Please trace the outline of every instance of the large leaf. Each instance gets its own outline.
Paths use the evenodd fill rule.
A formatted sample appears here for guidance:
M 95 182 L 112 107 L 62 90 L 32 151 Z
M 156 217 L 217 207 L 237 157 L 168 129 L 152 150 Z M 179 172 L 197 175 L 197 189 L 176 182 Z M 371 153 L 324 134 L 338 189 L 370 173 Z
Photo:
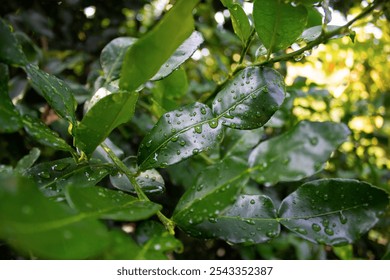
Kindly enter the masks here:
M 0 62 L 4 62 L 8 64 L 12 64 L 19 65 L 23 66 L 27 64 L 27 59 L 22 50 L 22 48 L 17 39 L 15 35 L 11 30 L 10 26 L 2 19 L 0 17 Z
M 44 97 L 48 103 L 56 112 L 61 117 L 66 119 L 76 127 L 76 120 L 75 111 L 77 103 L 69 86 L 63 81 L 54 76 L 47 73 L 41 70 L 36 66 L 32 64 L 28 64 L 25 68 L 26 71 L 34 89 Z
M 214 119 L 210 108 L 203 104 L 199 103 L 195 103 L 163 115 L 158 122 L 144 139 L 140 145 L 138 156 L 138 162 L 141 169 L 144 170 L 159 167 L 164 167 L 178 162 L 208 149 L 216 144 L 222 137 L 222 128 L 221 123 Z
M 76 146 L 89 155 L 107 138 L 112 131 L 114 129 L 121 124 L 125 123 L 131 119 L 135 111 L 135 107 L 138 97 L 138 93 L 121 91 L 112 93 L 107 91 L 107 93 L 97 99 L 96 103 L 89 109 L 76 129 L 75 134 L 75 140 Z M 99 95 L 99 91 L 106 91 L 102 88 L 94 95 Z
M 203 38 L 200 32 L 194 31 L 175 51 L 169 59 L 163 64 L 155 75 L 150 79 L 154 81 L 161 79 L 169 75 L 183 63 L 192 56 L 192 55 L 198 48 L 203 42 Z
M 389 202 L 388 194 L 381 190 L 373 187 L 370 184 L 349 179 L 325 179 L 314 181 L 304 184 L 282 201 L 279 211 L 280 222 L 289 229 L 306 239 L 317 243 L 338 246 L 346 245 L 355 241 L 363 234 L 375 225 L 379 219 L 380 214 L 384 212 Z
M 40 120 L 34 117 L 25 114 L 22 118 L 23 125 L 26 132 L 36 141 L 42 144 L 57 150 L 62 150 L 74 153 L 74 151 L 72 147 L 68 145 L 64 139 L 60 138 L 56 132 L 52 130 Z
M 6 133 L 14 132 L 18 130 L 22 127 L 22 124 L 20 116 L 14 105 L 12 103 L 9 97 L 8 90 L 9 73 L 8 68 L 5 64 L 0 63 L 0 133 L 8 132 Z
M 253 14 L 255 27 L 261 41 L 268 50 L 269 54 L 286 48 L 292 44 L 300 36 L 306 25 L 307 18 L 308 14 L 306 9 L 303 5 L 294 6 L 282 0 L 256 0 L 254 3 Z
M 258 128 L 264 125 L 278 109 L 284 100 L 285 92 L 284 84 L 282 76 L 276 71 L 270 68 L 251 67 L 247 67 L 236 75 L 233 79 L 229 81 L 223 89 L 218 93 L 213 102 L 213 111 L 222 121 L 223 125 L 238 129 L 253 129 Z
M 125 56 L 127 50 L 136 40 L 135 38 L 127 37 L 120 37 L 116 38 L 107 44 L 103 49 L 100 56 L 100 63 L 102 67 L 106 83 L 108 83 L 119 78 L 123 60 Z
M 248 17 L 243 9 L 239 4 L 235 3 L 231 0 L 222 0 L 223 5 L 228 8 L 232 22 L 233 27 L 235 34 L 239 37 L 244 45 L 247 41 L 249 37 L 251 32 L 251 28 L 250 23 Z
M 232 243 L 260 243 L 265 242 L 279 235 L 280 229 L 280 225 L 277 220 L 276 211 L 272 201 L 269 197 L 261 195 L 240 195 L 234 205 L 223 212 L 215 218 L 211 218 L 196 226 L 197 229 L 203 238 L 219 238 Z
M 249 177 L 246 171 L 247 167 L 245 162 L 235 157 L 232 157 L 207 168 L 199 174 L 196 184 L 185 192 L 178 203 L 174 212 L 173 219 L 180 228 L 193 235 L 198 236 L 199 232 L 194 225 L 201 223 L 206 220 L 216 218 L 222 211 L 235 202 L 239 192 L 246 183 Z
M 12 178 L 0 178 L 0 239 L 4 240 L 16 249 L 29 256 L 48 259 L 69 259 L 92 258 L 105 249 L 109 241 L 109 235 L 107 230 L 104 225 L 89 216 L 82 213 L 78 214 L 73 210 L 65 205 L 50 201 L 41 194 L 36 186 L 32 181 L 22 178 Z
M 91 160 L 87 163 L 76 163 L 73 158 L 64 158 L 54 161 L 44 162 L 34 166 L 26 171 L 26 175 L 32 177 L 44 194 L 49 197 L 63 198 L 65 187 L 72 185 L 80 187 L 87 187 L 94 186 L 110 173 L 114 171 L 111 165 L 102 163 L 96 160 Z
M 344 142 L 349 134 L 348 128 L 343 124 L 328 122 L 314 122 L 302 121 L 290 130 L 281 135 L 260 143 L 251 153 L 249 159 L 249 164 L 252 170 L 251 174 L 253 179 L 260 183 L 273 184 L 282 181 L 295 181 L 312 175 L 321 170 L 324 164 L 329 158 L 331 154 L 340 144 Z
M 173 7 L 151 31 L 132 45 L 126 53 L 122 68 L 119 86 L 123 90 L 134 91 L 141 85 L 153 77 L 181 44 L 190 36 L 194 28 L 194 22 L 192 14 L 192 10 L 198 2 L 198 0 L 182 0 L 177 2 Z
M 125 221 L 136 221 L 146 219 L 157 213 L 161 208 L 161 206 L 149 201 L 141 201 L 134 197 L 126 194 L 122 192 L 100 187 L 82 187 L 75 185 L 66 187 L 66 197 L 69 204 L 79 212 L 89 216 L 93 216 L 97 218 Z

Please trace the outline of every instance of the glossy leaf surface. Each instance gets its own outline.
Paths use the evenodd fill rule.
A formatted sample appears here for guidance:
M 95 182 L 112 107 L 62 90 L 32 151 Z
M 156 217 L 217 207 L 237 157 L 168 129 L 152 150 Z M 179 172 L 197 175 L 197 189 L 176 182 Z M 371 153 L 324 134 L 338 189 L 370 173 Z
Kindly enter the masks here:
M 131 93 L 123 91 L 118 91 L 120 92 L 109 93 L 97 101 L 87 112 L 78 126 L 75 132 L 75 136 L 76 146 L 89 155 L 95 150 L 98 145 L 103 142 L 116 127 L 130 120 L 134 114 L 136 104 L 138 97 L 138 93 L 134 92 Z
M 133 44 L 126 53 L 121 72 L 120 85 L 121 90 L 134 91 L 141 85 L 152 78 L 166 62 L 176 50 L 191 34 L 194 28 L 194 22 L 192 12 L 199 0 L 182 0 L 177 2 L 173 7 L 153 29 L 143 37 Z
M 103 70 L 106 83 L 108 83 L 114 80 L 119 79 L 123 60 L 126 52 L 131 45 L 137 40 L 136 38 L 126 37 L 120 37 L 116 38 L 107 44 L 103 49 L 100 56 L 100 63 Z
M 160 260 L 168 259 L 165 253 L 173 251 L 177 251 L 179 252 L 183 250 L 183 245 L 180 240 L 177 239 L 166 231 L 154 236 L 144 244 L 139 252 L 136 257 L 136 259 L 141 260 Z
M 322 179 L 304 184 L 282 201 L 279 211 L 280 222 L 285 226 L 299 235 L 303 238 L 317 243 L 338 246 L 342 246 L 355 241 L 363 234 L 375 225 L 379 219 L 380 214 L 384 212 L 389 202 L 388 194 L 381 190 L 374 187 L 367 183 L 349 179 Z
M 8 66 L 0 62 L 0 133 L 9 133 L 14 132 L 18 130 L 22 127 L 20 116 L 18 112 L 15 108 L 9 97 L 8 90 L 9 75 Z
M 225 130 L 225 136 L 222 143 L 220 147 L 223 158 L 225 158 L 233 156 L 242 157 L 246 159 L 251 149 L 259 143 L 263 135 L 263 130 L 262 128 L 251 130 L 238 130 L 229 128 Z
M 37 148 L 32 148 L 29 153 L 29 154 L 25 156 L 21 159 L 18 162 L 14 170 L 20 174 L 22 174 L 34 164 L 39 157 L 41 153 L 41 151 Z
M 283 77 L 273 69 L 264 67 L 247 67 L 236 75 L 233 79 L 229 81 L 223 89 L 218 93 L 213 102 L 213 111 L 225 126 L 238 129 L 254 129 L 263 126 L 277 110 L 284 100 L 285 92 Z
M 349 134 L 348 128 L 343 124 L 328 122 L 314 122 L 302 121 L 290 130 L 281 135 L 260 143 L 251 153 L 249 159 L 249 164 L 252 170 L 251 174 L 253 179 L 260 183 L 274 184 L 281 181 L 295 181 L 312 175 L 321 170 L 323 166 L 329 158 L 331 154 L 340 144 L 344 142 Z
M 230 15 L 233 27 L 235 34 L 239 37 L 244 45 L 247 41 L 249 37 L 251 32 L 251 28 L 249 20 L 243 8 L 239 4 L 235 3 L 231 0 L 222 0 L 223 5 L 228 8 Z
M 216 218 L 225 209 L 235 202 L 239 192 L 246 183 L 249 177 L 245 171 L 247 167 L 245 162 L 237 158 L 232 157 L 216 164 L 210 166 L 200 173 L 196 184 L 185 192 L 178 203 L 174 212 L 173 218 L 179 227 L 191 235 L 198 236 L 200 233 L 193 226 L 211 218 Z
M 322 25 L 318 26 L 314 26 L 305 30 L 304 31 L 301 35 L 300 38 L 304 40 L 306 42 L 310 42 L 315 40 L 322 34 L 323 30 L 323 29 Z M 327 32 L 330 32 L 335 30 L 341 27 L 342 26 L 328 25 L 326 27 Z M 339 34 L 332 37 L 332 39 L 339 38 L 343 37 L 345 35 L 341 34 Z
M 34 179 L 34 180 L 38 185 L 41 191 L 48 197 L 58 197 L 62 198 L 64 195 L 64 190 L 66 186 L 72 185 L 80 187 L 85 187 L 94 186 L 111 172 L 113 172 L 113 168 L 109 165 L 95 160 L 91 160 L 87 163 L 83 163 L 77 164 L 73 158 L 64 158 L 54 161 L 41 163 L 34 166 L 27 171 L 26 174 Z
M 15 35 L 11 30 L 10 26 L 2 19 L 0 19 L 0 61 L 8 64 L 12 64 L 19 65 L 23 66 L 27 64 L 27 59 L 22 50 L 22 48 L 17 39 Z
M 78 210 L 78 212 L 101 219 L 107 219 L 125 221 L 131 222 L 146 219 L 157 213 L 157 211 L 161 210 L 161 206 L 149 201 L 141 201 L 134 197 L 119 191 L 112 190 L 105 188 L 93 186 L 91 187 L 85 187 L 74 185 L 66 187 L 66 198 L 71 207 Z
M 188 59 L 192 56 L 192 55 L 198 48 L 203 42 L 203 38 L 200 32 L 194 31 L 175 51 L 169 59 L 163 64 L 155 75 L 150 79 L 154 81 L 162 79 L 169 75 Z
M 89 258 L 93 257 L 105 249 L 108 244 L 109 238 L 108 232 L 104 225 L 97 221 L 83 214 L 79 214 L 67 206 L 47 200 L 39 191 L 35 184 L 31 181 L 23 178 L 1 178 L 0 183 L 0 238 L 6 241 L 19 251 L 27 255 L 47 259 L 74 259 Z
M 144 170 L 159 167 L 164 167 L 178 162 L 208 149 L 217 143 L 218 139 L 222 139 L 222 128 L 221 123 L 214 119 L 210 107 L 200 103 L 195 103 L 163 115 L 149 133 L 143 140 L 140 145 L 138 156 L 138 162 L 141 169 Z
M 280 231 L 280 225 L 277 220 L 276 211 L 272 201 L 269 197 L 261 195 L 240 195 L 234 205 L 233 205 L 215 218 L 211 218 L 196 226 L 197 231 L 202 232 L 202 238 L 219 238 L 232 243 L 262 243 L 278 236 Z
M 52 130 L 40 120 L 36 118 L 32 117 L 28 115 L 23 115 L 22 120 L 25 131 L 36 141 L 44 145 L 52 148 L 58 150 L 62 150 L 70 152 L 74 152 L 73 148 L 66 143 L 64 139 L 60 138 L 56 132 Z
M 35 90 L 43 96 L 51 107 L 55 110 L 58 115 L 67 120 L 75 126 L 76 124 L 76 120 L 75 111 L 77 104 L 72 92 L 69 86 L 63 81 L 54 76 L 47 73 L 41 70 L 36 66 L 32 64 L 28 64 L 25 68 L 32 85 Z
M 273 53 L 286 48 L 292 44 L 300 36 L 306 25 L 308 13 L 305 7 L 301 5 L 295 7 L 281 0 L 258 0 L 254 2 L 253 13 L 255 27 L 258 35 L 261 41 L 268 50 L 269 53 Z

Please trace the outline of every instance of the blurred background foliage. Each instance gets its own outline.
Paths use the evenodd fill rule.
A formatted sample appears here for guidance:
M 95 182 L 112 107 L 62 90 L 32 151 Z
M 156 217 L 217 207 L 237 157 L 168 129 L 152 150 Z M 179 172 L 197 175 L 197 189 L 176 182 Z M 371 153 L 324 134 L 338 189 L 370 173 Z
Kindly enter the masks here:
M 288 97 L 282 108 L 265 127 L 263 138 L 272 137 L 290 128 L 299 120 L 324 121 L 328 120 L 347 123 L 352 132 L 348 141 L 341 146 L 318 177 L 343 177 L 364 180 L 390 192 L 390 40 L 389 9 L 382 11 L 377 11 L 369 17 L 359 21 L 352 27 L 356 34 L 352 41 L 349 37 L 331 40 L 295 61 L 276 63 L 275 68 L 285 75 L 288 88 Z M 38 62 L 42 69 L 67 81 L 74 91 L 79 105 L 85 102 L 94 93 L 101 70 L 99 63 L 99 55 L 104 46 L 113 39 L 121 36 L 140 37 L 154 26 L 171 5 L 168 0 L 145 1 L 139 0 L 94 1 L 90 0 L 5 0 L 0 6 L 0 16 L 8 21 L 14 27 L 30 61 Z M 165 108 L 158 108 L 153 100 L 164 87 L 160 83 L 146 88 L 142 94 L 135 118 L 128 124 L 122 126 L 113 132 L 111 139 L 129 155 L 134 154 L 138 143 L 163 112 L 196 100 L 206 101 L 222 81 L 228 77 L 241 59 L 242 42 L 234 34 L 228 10 L 218 0 L 203 0 L 195 10 L 196 29 L 202 33 L 205 41 L 184 66 L 185 73 L 181 90 Z M 337 248 L 314 245 L 286 232 L 270 243 L 251 246 L 231 246 L 219 240 L 197 240 L 184 235 L 179 238 L 185 243 L 184 252 L 173 257 L 179 259 L 233 259 L 237 258 L 250 259 L 260 258 L 269 259 L 370 259 L 389 258 L 390 218 L 389 212 L 375 228 L 355 244 Z M 66 138 L 68 126 L 56 116 L 41 97 L 31 91 L 23 72 L 11 68 L 10 94 L 14 103 L 39 117 Z M 155 199 L 163 201 L 164 206 L 172 209 L 183 191 L 196 178 L 197 172 L 204 167 L 204 158 L 200 155 L 162 172 L 168 178 L 166 195 Z M 36 144 L 21 132 L 4 134 L 0 138 L 0 164 L 13 165 Z M 330 0 L 335 24 L 344 22 L 367 6 L 367 1 L 342 0 Z M 255 37 L 244 61 L 253 62 L 261 60 L 260 41 Z M 62 157 L 60 153 L 41 146 L 42 153 L 41 160 L 52 160 Z M 271 189 L 265 188 L 264 193 L 279 198 L 287 187 L 282 184 Z M 240 0 L 249 17 L 253 3 Z M 9 258 L 8 249 L 0 243 L 1 258 Z M 212 160 L 213 155 L 211 151 L 205 160 Z M 80 105 L 78 111 L 81 117 L 83 109 Z

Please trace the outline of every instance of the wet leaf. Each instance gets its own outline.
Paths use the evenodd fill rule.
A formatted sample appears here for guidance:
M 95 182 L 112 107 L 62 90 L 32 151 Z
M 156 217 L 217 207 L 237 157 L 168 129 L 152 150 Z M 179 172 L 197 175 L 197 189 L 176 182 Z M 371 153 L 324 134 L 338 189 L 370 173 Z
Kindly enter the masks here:
M 25 156 L 21 159 L 18 162 L 15 168 L 15 171 L 20 174 L 22 174 L 34 164 L 39 157 L 41 153 L 41 151 L 37 148 L 32 148 L 29 153 L 29 154 Z
M 0 62 L 0 133 L 11 133 L 19 130 L 22 126 L 20 115 L 11 101 L 9 97 L 9 92 L 8 88 L 9 76 L 8 66 Z
M 224 0 L 220 2 L 222 2 L 224 6 L 228 8 L 232 22 L 233 27 L 235 34 L 239 37 L 244 45 L 247 41 L 249 37 L 251 32 L 251 28 L 250 23 L 248 17 L 243 9 L 240 4 L 233 3 L 233 1 L 229 0 Z
M 168 259 L 165 253 L 175 251 L 179 252 L 183 251 L 183 245 L 180 240 L 176 239 L 175 237 L 171 235 L 167 232 L 164 232 L 160 235 L 154 236 L 143 245 L 140 252 L 137 254 L 136 259 L 141 260 L 161 260 Z
M 60 138 L 60 136 L 41 121 L 38 119 L 28 115 L 23 115 L 22 120 L 25 131 L 36 141 L 44 145 L 52 148 L 58 150 L 62 150 L 70 152 L 75 153 L 72 147 L 67 144 L 64 139 Z
M 173 215 L 173 219 L 179 227 L 188 233 L 194 236 L 199 236 L 200 232 L 193 226 L 209 219 L 217 218 L 221 212 L 235 202 L 239 192 L 246 183 L 249 177 L 246 171 L 247 167 L 245 161 L 232 157 L 224 160 L 203 170 L 199 175 L 196 184 L 191 188 L 187 190 L 181 198 L 177 205 Z
M 91 160 L 87 163 L 83 163 L 77 164 L 73 158 L 63 158 L 55 161 L 45 162 L 38 164 L 26 171 L 26 175 L 31 176 L 38 185 L 40 189 L 46 196 L 50 197 L 63 198 L 64 194 L 64 190 L 66 186 L 72 185 L 80 187 L 87 187 L 94 186 L 110 173 L 114 171 L 111 165 L 102 163 L 96 160 Z
M 138 39 L 129 37 L 120 37 L 116 38 L 107 44 L 103 49 L 100 56 L 100 63 L 102 67 L 106 83 L 108 83 L 114 80 L 119 79 L 123 60 L 126 52 L 131 45 Z
M 203 38 L 200 32 L 194 31 L 175 51 L 171 57 L 164 63 L 162 65 L 156 74 L 150 79 L 153 81 L 159 80 L 164 78 L 171 74 L 175 70 L 188 59 L 189 59 L 198 48 L 203 42 Z
M 164 180 L 157 170 L 153 169 L 149 169 L 136 175 L 136 180 L 141 188 L 145 193 L 163 193 L 165 190 L 165 185 Z M 110 181 L 113 186 L 118 189 L 135 194 L 136 194 L 134 187 L 129 180 L 126 175 L 122 174 L 123 173 L 119 173 L 114 176 L 110 176 Z M 137 171 L 137 157 L 132 157 L 125 158 L 122 162 L 132 171 L 134 171 L 134 175 Z
M 123 91 L 115 92 L 108 92 L 96 99 L 95 104 L 89 109 L 78 126 L 75 131 L 75 140 L 76 146 L 90 156 L 99 144 L 100 145 L 109 135 L 113 130 L 121 124 L 128 122 L 132 117 L 134 115 L 135 107 L 138 97 L 138 93 L 134 92 L 131 93 Z M 99 94 L 99 90 L 98 92 L 95 94 Z
M 102 252 L 108 246 L 109 236 L 107 229 L 101 223 L 87 215 L 77 213 L 73 210 L 65 205 L 50 201 L 41 194 L 36 186 L 32 181 L 22 178 L 2 177 L 0 181 L 0 238 L 25 255 L 46 259 L 76 259 L 91 258 Z
M 181 44 L 190 36 L 194 28 L 194 22 L 192 12 L 199 0 L 188 0 L 186 1 L 178 1 L 173 7 L 153 29 L 143 37 L 135 42 L 127 51 L 123 62 L 120 81 L 119 83 L 120 89 L 132 92 L 144 83 L 152 78 L 167 61 Z
M 280 225 L 277 220 L 276 211 L 272 201 L 269 197 L 261 195 L 240 195 L 234 205 L 224 211 L 215 218 L 208 219 L 196 226 L 197 231 L 202 232 L 201 238 L 219 238 L 232 243 L 247 243 L 245 244 L 262 243 L 268 241 L 278 236 L 280 232 Z
M 254 22 L 257 33 L 261 41 L 268 50 L 268 54 L 282 50 L 288 47 L 300 36 L 306 25 L 308 14 L 306 8 L 301 5 L 295 7 L 290 4 L 280 0 L 263 0 L 259 1 L 255 1 L 253 11 Z
M 47 73 L 39 69 L 36 65 L 28 64 L 25 68 L 32 85 L 35 90 L 44 97 L 50 106 L 55 110 L 58 115 L 67 120 L 76 127 L 76 121 L 75 110 L 77 106 L 77 103 L 69 86 L 63 81 L 54 76 Z
M 263 135 L 263 130 L 262 128 L 251 130 L 239 130 L 227 128 L 225 132 L 225 136 L 223 141 L 220 147 L 223 158 L 234 156 L 241 157 L 246 159 L 250 151 L 253 147 L 259 143 Z
M 141 143 L 138 154 L 138 162 L 141 170 L 145 170 L 158 167 L 165 167 L 183 160 L 199 153 L 212 147 L 220 140 L 222 140 L 222 127 L 221 123 L 214 119 L 210 108 L 203 104 L 199 103 L 195 103 L 164 114 L 153 128 L 145 137 Z
M 134 197 L 124 193 L 123 192 L 95 186 L 89 187 L 84 187 L 75 185 L 71 185 L 66 188 L 66 199 L 71 207 L 86 215 L 101 219 L 106 219 L 132 222 L 149 218 L 161 210 L 161 206 L 149 201 L 141 201 Z
M 23 52 L 22 48 L 17 39 L 15 35 L 11 30 L 10 26 L 2 19 L 0 17 L 0 61 L 9 64 L 13 64 L 23 66 L 28 63 L 27 59 Z
M 260 143 L 251 153 L 249 157 L 249 164 L 252 170 L 251 175 L 258 183 L 274 184 L 281 181 L 296 181 L 312 175 L 321 170 L 323 166 L 329 158 L 331 154 L 340 144 L 344 142 L 349 134 L 348 128 L 343 124 L 328 122 L 314 122 L 302 121 L 290 130 L 281 135 Z
M 367 183 L 349 179 L 323 179 L 304 184 L 282 201 L 279 211 L 280 222 L 289 229 L 293 231 L 303 238 L 316 243 L 337 246 L 342 246 L 354 242 L 363 234 L 373 227 L 379 219 L 380 214 L 384 212 L 389 202 L 388 194 L 381 190 L 374 187 Z
M 110 240 L 111 242 L 108 249 L 104 252 L 102 256 L 97 259 L 114 260 L 135 260 L 141 249 L 132 238 L 132 237 L 121 230 L 114 229 L 110 231 Z
M 264 125 L 278 109 L 284 100 L 285 92 L 283 79 L 281 75 L 271 68 L 247 67 L 236 75 L 233 79 L 229 81 L 223 89 L 218 93 L 213 102 L 213 111 L 222 122 L 223 125 L 238 129 L 253 129 L 258 128 Z
M 318 25 L 320 26 L 314 26 L 305 30 L 301 35 L 300 38 L 306 42 L 310 42 L 316 40 L 322 33 L 323 29 L 322 25 Z M 328 25 L 326 27 L 327 32 L 331 32 L 335 30 L 340 28 L 342 26 Z M 331 39 L 341 38 L 348 34 L 350 32 L 348 32 L 344 34 L 338 34 L 332 37 Z

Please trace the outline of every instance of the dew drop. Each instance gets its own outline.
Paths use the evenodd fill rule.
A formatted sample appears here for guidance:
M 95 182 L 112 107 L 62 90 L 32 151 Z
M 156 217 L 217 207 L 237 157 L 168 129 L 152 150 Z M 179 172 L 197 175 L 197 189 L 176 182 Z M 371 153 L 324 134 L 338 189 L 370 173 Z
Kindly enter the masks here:
M 294 230 L 299 233 L 303 235 L 306 235 L 307 233 L 306 229 L 302 228 L 298 228 L 300 227 L 294 229 Z
M 311 145 L 316 146 L 317 145 L 319 140 L 318 141 L 318 137 L 311 137 L 310 140 L 309 139 Z
M 200 153 L 200 150 L 198 149 L 193 149 L 192 152 L 193 155 L 196 155 Z
M 62 171 L 67 168 L 70 164 L 66 163 L 57 163 L 59 164 L 55 164 L 52 168 L 52 170 L 57 171 Z
M 183 140 L 180 140 L 179 142 L 180 146 L 185 146 L 186 144 L 187 143 Z
M 337 246 L 344 246 L 348 244 L 349 244 L 348 240 L 344 238 L 336 238 L 331 240 L 332 244 L 332 245 Z
M 330 236 L 334 235 L 334 231 L 330 228 L 326 227 L 324 230 L 326 234 Z
M 174 135 L 176 136 L 172 136 L 171 140 L 172 142 L 176 142 L 178 139 L 179 138 L 178 135 Z
M 267 237 L 271 238 L 275 238 L 277 235 L 277 233 L 273 231 L 268 231 L 266 234 Z
M 198 125 L 194 127 L 195 132 L 199 134 L 202 133 L 202 126 Z
M 205 108 L 203 107 L 200 109 L 201 113 L 201 114 L 205 115 L 207 113 Z
M 217 128 L 218 124 L 218 120 L 214 119 L 212 119 L 212 120 L 208 122 L 208 123 L 210 127 L 210 128 L 215 129 L 213 128 Z
M 210 218 L 208 219 L 210 223 L 217 223 L 217 219 L 215 218 Z
M 322 231 L 321 230 L 321 226 L 315 223 L 312 224 L 312 229 L 316 232 Z
M 45 171 L 42 171 L 38 173 L 38 176 L 44 179 L 49 179 L 50 177 L 50 176 L 49 172 Z
M 255 204 L 255 200 L 253 199 L 251 199 L 250 202 L 250 204 L 253 204 L 251 205 Z
M 152 140 L 150 140 L 144 145 L 148 148 L 150 148 L 152 144 Z

